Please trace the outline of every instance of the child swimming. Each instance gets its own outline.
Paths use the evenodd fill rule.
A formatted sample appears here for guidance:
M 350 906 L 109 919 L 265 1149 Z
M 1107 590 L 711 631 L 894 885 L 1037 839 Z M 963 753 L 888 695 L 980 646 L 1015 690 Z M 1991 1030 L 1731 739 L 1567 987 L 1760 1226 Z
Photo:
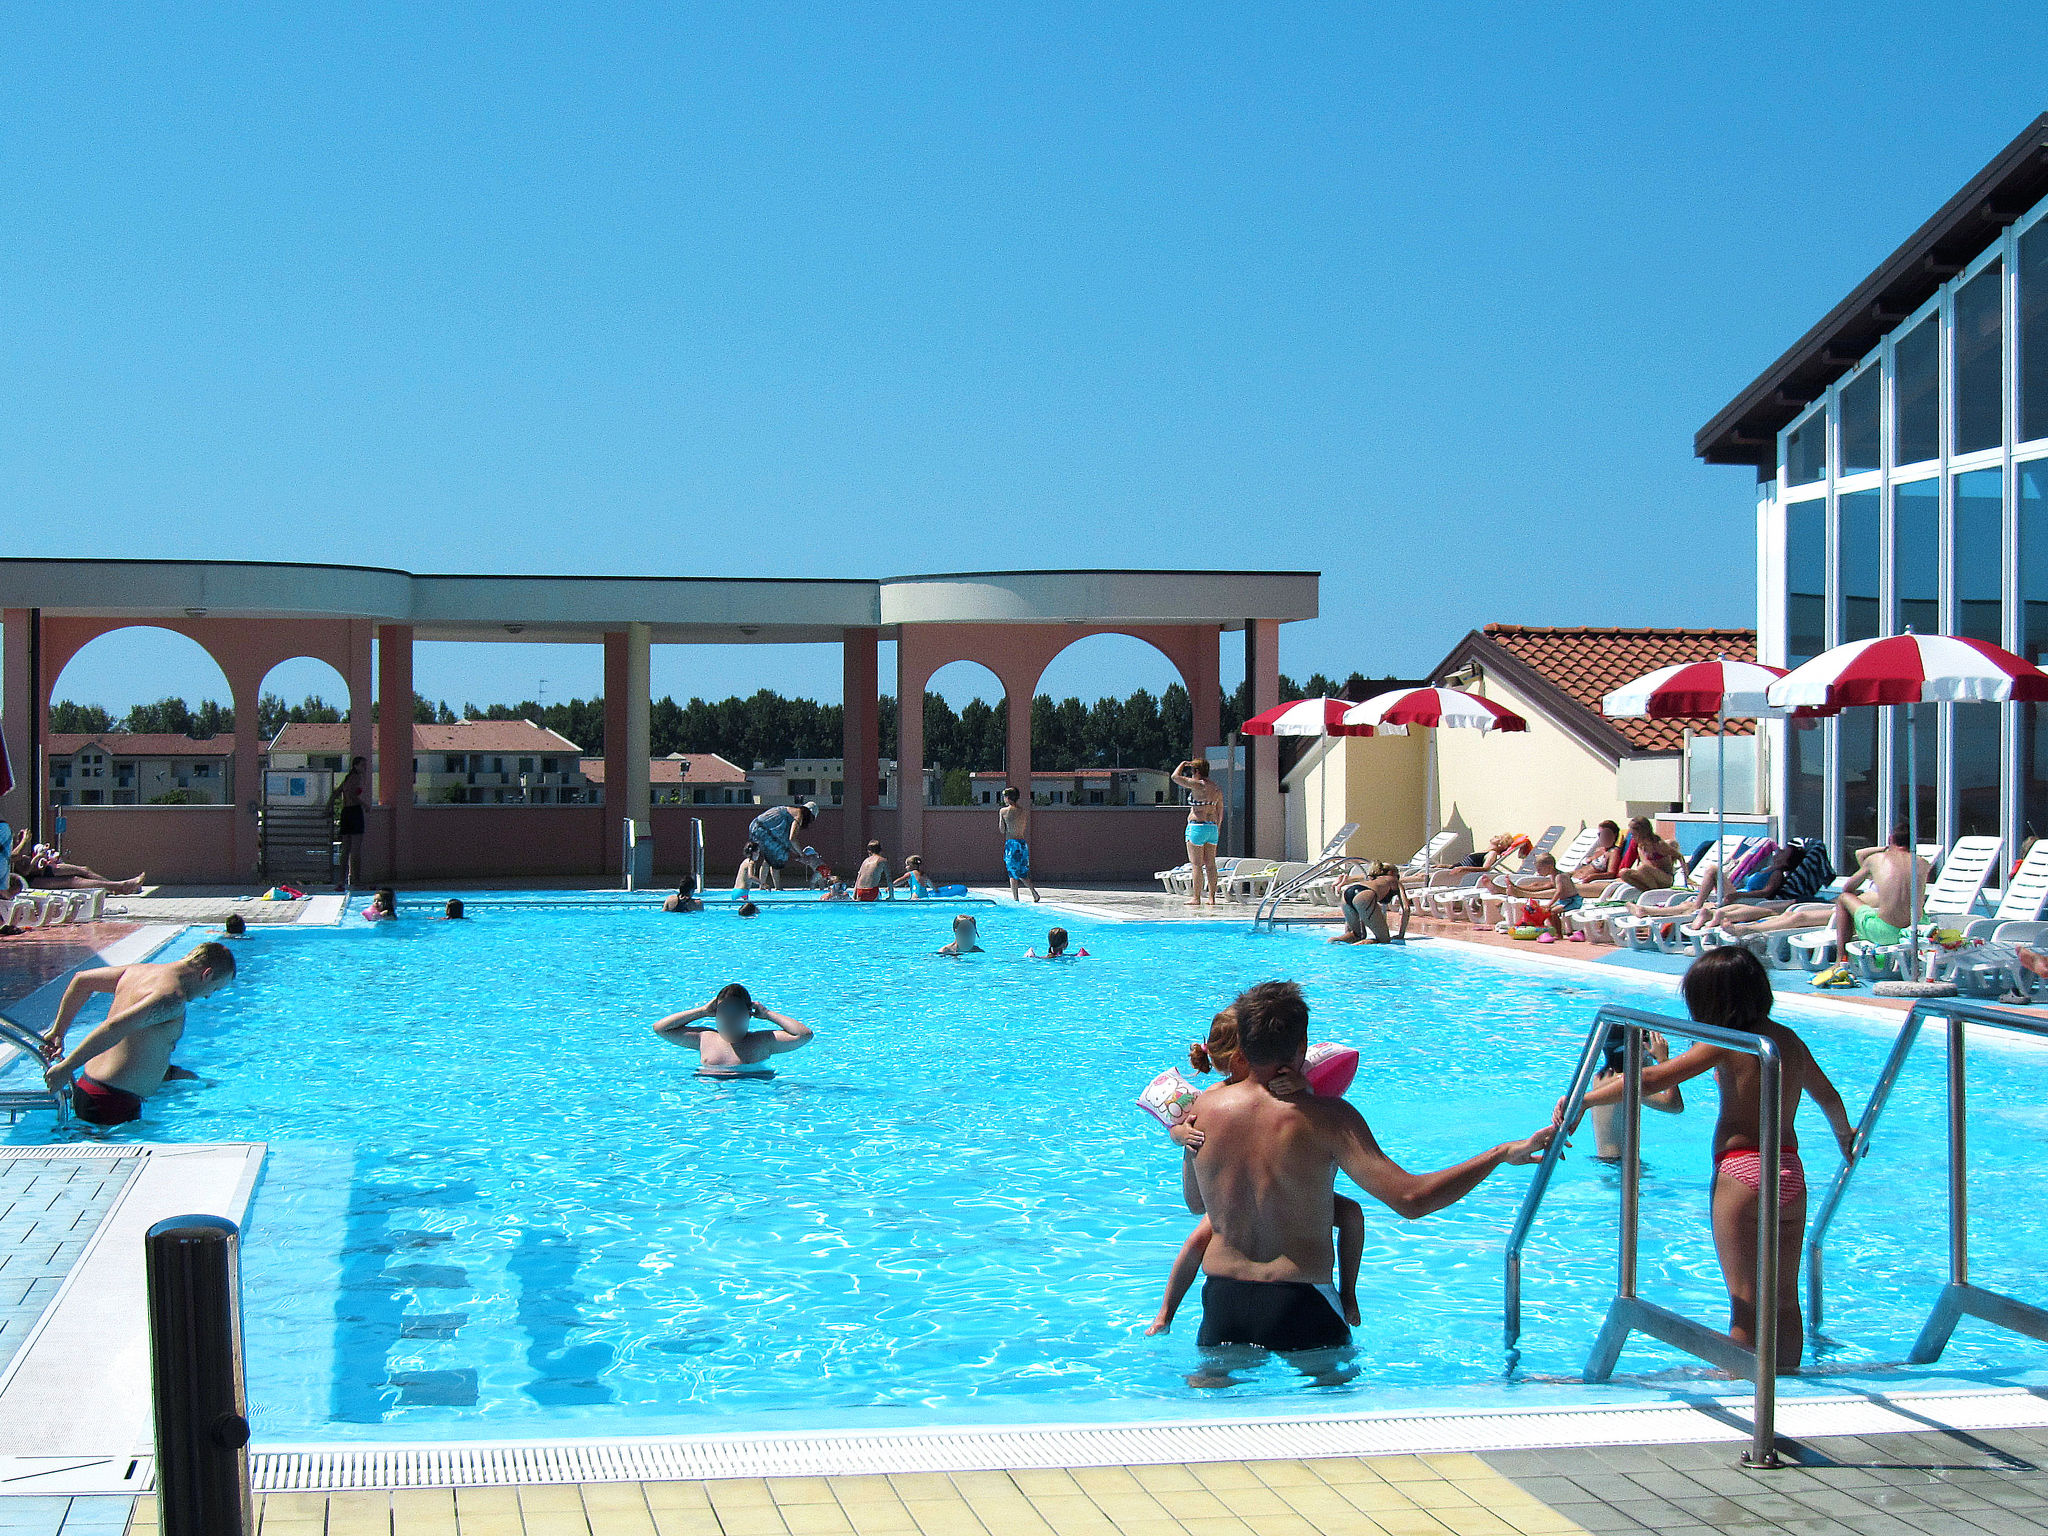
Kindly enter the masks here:
M 822 889 L 818 899 L 822 901 L 842 901 L 852 899 L 844 882 L 827 866 L 821 864 L 817 870 L 818 877 L 822 883 Z
M 750 919 L 758 916 L 760 909 L 753 901 L 745 901 L 737 908 L 737 916 L 742 919 Z
M 711 1001 L 664 1018 L 652 1027 L 657 1034 L 701 1055 L 700 1074 L 719 1076 L 771 1076 L 766 1058 L 798 1050 L 815 1037 L 811 1027 L 771 1011 L 754 1001 L 745 986 L 735 982 L 723 987 Z M 752 1032 L 746 1026 L 755 1018 L 770 1023 L 774 1028 Z
M 956 958 L 969 953 L 982 953 L 983 949 L 978 942 L 978 927 L 976 918 L 962 913 L 953 919 L 952 927 L 953 937 L 952 942 L 937 951 L 938 955 Z
M 395 891 L 393 887 L 384 887 L 377 890 L 370 905 L 363 909 L 362 915 L 366 921 L 375 922 L 397 918 Z
M 1026 959 L 1064 960 L 1087 957 L 1088 953 L 1085 948 L 1069 951 L 1069 936 L 1063 927 L 1053 927 L 1047 935 L 1047 952 L 1041 956 L 1034 950 L 1027 950 Z
M 1356 1290 L 1364 1239 L 1363 1211 L 1356 1202 L 1336 1194 L 1333 1208 L 1340 1306 L 1347 1325 L 1358 1326 L 1360 1319 Z M 1168 1331 L 1182 1301 L 1197 1278 L 1214 1230 L 1205 1215 L 1183 1244 L 1173 1264 L 1159 1312 L 1146 1331 L 1148 1336 Z M 1222 1072 L 1227 1083 L 1237 1083 L 1249 1076 L 1249 1069 L 1238 1049 L 1238 1025 L 1235 1013 L 1228 1008 L 1214 1016 L 1207 1041 L 1190 1045 L 1190 1064 L 1197 1073 Z M 1199 1149 L 1205 1138 L 1199 1127 L 1185 1123 L 1173 1126 L 1167 1134 L 1178 1145 L 1187 1150 Z M 1306 1083 L 1289 1071 L 1275 1076 L 1272 1088 L 1286 1096 L 1309 1092 Z

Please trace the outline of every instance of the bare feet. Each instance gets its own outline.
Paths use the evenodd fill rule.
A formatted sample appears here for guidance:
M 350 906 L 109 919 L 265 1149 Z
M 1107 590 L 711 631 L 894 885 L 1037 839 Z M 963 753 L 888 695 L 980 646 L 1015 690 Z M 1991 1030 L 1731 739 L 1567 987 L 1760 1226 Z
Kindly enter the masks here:
M 2048 977 L 2048 955 L 2024 946 L 2019 946 L 2017 952 L 2018 959 L 2022 967 L 2036 975 Z

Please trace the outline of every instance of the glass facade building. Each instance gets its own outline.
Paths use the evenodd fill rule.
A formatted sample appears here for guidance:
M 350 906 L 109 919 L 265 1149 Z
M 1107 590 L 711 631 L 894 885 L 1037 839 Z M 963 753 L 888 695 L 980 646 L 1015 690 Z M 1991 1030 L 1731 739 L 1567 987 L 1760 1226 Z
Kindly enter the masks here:
M 1762 659 L 1788 668 L 1846 640 L 1913 630 L 1983 638 L 2048 665 L 2048 198 L 1983 231 L 1979 249 L 1909 313 L 1886 315 L 1881 339 L 1853 358 L 1830 357 L 1838 376 L 1759 448 L 1759 642 Z M 1922 837 L 2000 834 L 2011 858 L 2024 839 L 2048 832 L 2048 706 L 1924 705 L 1916 713 Z M 1814 727 L 1773 726 L 1766 732 L 1772 802 L 1789 834 L 1827 836 L 1839 861 L 1906 814 L 1906 722 L 1903 710 L 1855 709 Z

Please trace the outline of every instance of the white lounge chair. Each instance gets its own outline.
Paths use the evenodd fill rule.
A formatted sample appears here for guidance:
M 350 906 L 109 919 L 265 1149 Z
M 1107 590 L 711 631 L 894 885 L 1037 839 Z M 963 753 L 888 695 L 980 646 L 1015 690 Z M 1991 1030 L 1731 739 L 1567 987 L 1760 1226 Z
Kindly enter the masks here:
M 1991 916 L 1970 921 L 1963 928 L 1965 938 L 2001 938 L 2001 925 L 2022 923 L 2035 924 L 2048 917 L 2048 838 L 2037 842 L 2008 881 L 1997 907 Z
M 1710 848 L 1687 872 L 1686 881 L 1664 890 L 1648 892 L 1634 901 L 1637 906 L 1666 907 L 1691 899 L 1697 893 L 1698 881 L 1690 878 L 1713 863 L 1716 868 L 1732 868 L 1761 838 L 1733 833 L 1722 836 L 1718 853 Z M 1674 935 L 1685 919 L 1659 916 L 1653 913 L 1638 913 L 1611 918 L 1608 925 L 1616 943 L 1643 950 L 1655 948 L 1668 954 L 1683 946 Z
M 1920 949 L 1928 950 L 1928 938 L 1935 929 L 1967 921 L 1978 905 L 1991 872 L 1998 862 L 2002 843 L 1995 835 L 1960 838 L 1946 857 L 1939 879 L 1926 891 L 1923 900 Z M 1880 980 L 1896 971 L 1906 952 L 1906 943 L 1875 945 L 1859 940 L 1848 944 L 1849 957 L 1855 959 L 1867 980 Z

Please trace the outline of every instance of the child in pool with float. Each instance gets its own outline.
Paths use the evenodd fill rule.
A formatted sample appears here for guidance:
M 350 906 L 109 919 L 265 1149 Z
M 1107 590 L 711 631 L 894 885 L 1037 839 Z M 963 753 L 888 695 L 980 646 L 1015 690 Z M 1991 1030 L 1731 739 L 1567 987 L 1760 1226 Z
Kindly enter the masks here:
M 1360 1321 L 1356 1290 L 1364 1239 L 1363 1213 L 1356 1201 L 1336 1194 L 1333 1211 L 1340 1297 L 1346 1323 L 1356 1327 Z M 1173 1264 L 1159 1312 L 1146 1331 L 1148 1336 L 1168 1331 L 1181 1302 L 1197 1278 L 1214 1229 L 1205 1215 L 1185 1240 Z M 1236 1014 L 1228 1008 L 1214 1016 L 1207 1041 L 1190 1045 L 1190 1064 L 1198 1073 L 1221 1072 L 1228 1083 L 1238 1082 L 1250 1074 L 1239 1051 Z M 1184 1150 L 1202 1145 L 1203 1133 L 1193 1126 L 1179 1124 L 1170 1128 L 1167 1135 Z M 1310 1092 L 1307 1083 L 1290 1071 L 1276 1075 L 1272 1087 L 1286 1097 Z

